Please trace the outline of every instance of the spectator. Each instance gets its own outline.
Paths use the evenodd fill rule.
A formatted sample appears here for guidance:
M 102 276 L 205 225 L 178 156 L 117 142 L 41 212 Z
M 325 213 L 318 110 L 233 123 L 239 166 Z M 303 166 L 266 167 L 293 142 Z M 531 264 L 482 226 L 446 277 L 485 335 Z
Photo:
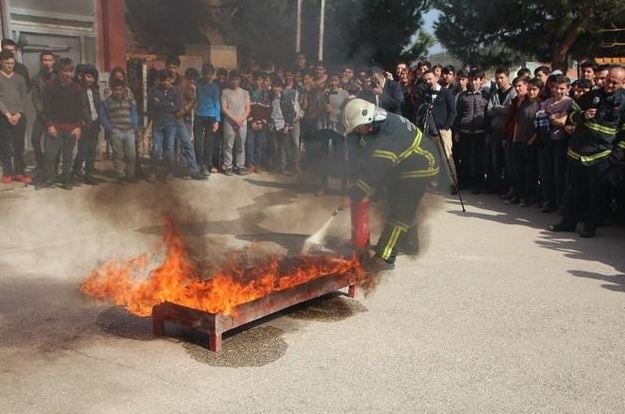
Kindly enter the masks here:
M 288 112 L 291 113 L 291 108 L 295 115 L 290 125 L 291 129 L 288 135 L 288 139 L 285 143 L 281 157 L 285 160 L 281 163 L 289 174 L 294 175 L 300 173 L 300 134 L 301 132 L 300 123 L 303 113 L 300 104 L 300 90 L 298 86 L 295 82 L 292 70 L 285 70 L 285 80 L 282 95 L 282 104 L 288 106 Z
M 468 89 L 460 93 L 457 99 L 457 111 L 455 131 L 457 135 L 456 140 L 459 144 L 457 152 L 459 168 L 458 172 L 460 186 L 470 185 L 474 194 L 479 194 L 484 190 L 485 180 L 484 155 L 485 147 L 485 137 L 487 125 L 486 112 L 488 101 L 481 87 L 485 75 L 483 71 L 475 69 L 468 76 Z
M 442 65 L 438 64 L 435 64 L 432 68 L 432 70 L 436 76 L 436 77 L 440 79 L 442 74 Z
M 575 102 L 580 102 L 579 101 L 583 95 L 592 90 L 592 82 L 586 79 L 580 79 L 573 82 L 572 87 L 572 97 Z
M 510 113 L 515 120 L 515 126 L 512 137 L 512 164 L 514 197 L 505 201 L 510 204 L 518 204 L 523 207 L 529 206 L 536 201 L 538 177 L 537 159 L 538 155 L 536 142 L 537 138 L 535 123 L 535 117 L 541 105 L 540 98 L 540 92 L 544 86 L 538 77 L 527 82 L 525 78 L 517 78 L 514 83 L 517 94 L 514 111 Z M 517 88 L 518 83 L 526 85 L 527 95 L 524 96 L 522 89 Z
M 263 172 L 263 166 L 265 162 L 264 156 L 266 143 L 266 133 L 268 125 L 270 110 L 270 97 L 268 92 L 263 86 L 263 77 L 261 73 L 256 73 L 253 75 L 254 81 L 254 86 L 250 95 L 250 112 L 248 120 L 249 124 L 248 135 L 246 141 L 246 158 L 248 171 L 253 172 Z
M 455 87 L 455 69 L 452 65 L 448 65 L 443 67 L 441 72 L 441 76 L 439 82 L 441 86 L 445 88 L 452 89 Z M 453 91 L 454 96 L 457 92 Z
M 22 76 L 26 83 L 27 89 L 30 89 L 30 78 L 28 70 L 26 66 L 22 63 L 17 61 L 18 54 L 19 50 L 19 46 L 16 42 L 11 39 L 3 39 L 0 42 L 0 47 L 3 51 L 7 51 L 13 54 L 15 59 L 15 63 L 14 72 Z
M 591 81 L 594 86 L 595 82 L 595 76 L 597 68 L 596 64 L 594 62 L 590 61 L 584 61 L 580 66 L 580 67 L 582 74 L 582 79 L 585 79 Z
M 238 72 L 232 71 L 229 76 L 229 85 L 227 89 L 223 90 L 221 98 L 221 106 L 224 117 L 224 154 L 223 152 L 225 174 L 231 176 L 235 168 L 238 175 L 245 175 L 249 174 L 245 167 L 245 145 L 247 130 L 247 121 L 250 111 L 250 102 L 249 93 L 240 87 L 241 78 Z M 238 137 L 239 142 L 236 148 L 236 152 L 234 155 L 235 141 Z
M 324 129 L 320 131 L 321 141 L 323 148 L 322 156 L 325 156 L 328 165 L 321 171 L 321 184 L 319 189 L 316 194 L 321 195 L 325 194 L 328 188 L 328 177 L 334 175 L 341 176 L 343 190 L 346 186 L 346 179 L 347 175 L 346 170 L 346 151 L 344 135 L 344 130 L 339 118 L 342 106 L 349 96 L 347 92 L 342 88 L 337 74 L 332 74 L 329 78 L 328 88 L 324 94 L 326 117 L 327 121 Z
M 177 90 L 173 85 L 174 78 L 172 73 L 167 70 L 161 70 L 158 77 L 159 81 L 157 85 L 153 86 L 149 93 L 149 106 L 151 117 L 153 121 L 153 144 L 151 157 L 152 159 L 152 173 L 157 175 L 162 181 L 166 180 L 168 175 L 173 173 L 175 158 L 175 143 L 177 128 L 177 122 L 176 115 L 182 106 L 182 101 Z M 162 156 L 165 161 L 165 168 L 163 172 L 159 174 L 158 167 Z
M 87 111 L 85 115 L 81 137 L 78 143 L 78 149 L 74 163 L 73 169 L 74 177 L 81 177 L 84 162 L 84 175 L 83 179 L 86 184 L 93 185 L 97 183 L 94 175 L 96 154 L 100 127 L 100 121 L 99 114 L 101 103 L 98 81 L 98 72 L 95 67 L 91 65 L 87 65 L 84 69 L 81 80 L 83 91 L 84 106 Z
M 45 89 L 43 102 L 44 114 L 46 121 L 46 134 L 44 142 L 44 172 L 37 188 L 49 187 L 55 183 L 56 168 L 58 157 L 62 156 L 62 168 L 61 185 L 63 189 L 71 190 L 73 186 L 71 175 L 73 163 L 73 157 L 76 141 L 80 139 L 82 134 L 82 128 L 87 110 L 83 96 L 84 91 L 81 86 L 73 81 L 74 71 L 74 62 L 68 58 L 61 58 L 58 64 L 58 77 Z
M 43 93 L 46 87 L 48 87 L 56 76 L 55 63 L 55 57 L 53 53 L 49 51 L 42 51 L 40 54 L 40 70 L 32 79 L 31 84 L 32 88 L 31 97 L 36 116 L 32 126 L 31 141 L 35 158 L 36 170 L 43 170 L 43 135 L 44 129 L 43 106 Z
M 195 156 L 195 150 L 191 140 L 192 119 L 196 104 L 196 93 L 195 86 L 193 81 L 194 71 L 187 70 L 188 76 L 183 77 L 179 76 L 180 60 L 175 56 L 171 56 L 167 59 L 166 66 L 173 79 L 173 85 L 176 89 L 181 101 L 181 106 L 176 113 L 176 148 L 179 148 L 181 156 L 186 165 L 186 173 L 192 178 L 198 180 L 204 180 L 208 178 L 199 168 Z
M 539 79 L 546 85 L 547 81 L 547 78 L 551 72 L 551 70 L 549 66 L 543 65 L 538 67 L 534 70 L 534 77 L 535 77 Z
M 537 113 L 538 135 L 541 141 L 541 146 L 539 151 L 540 163 L 540 172 L 543 197 L 542 212 L 554 212 L 561 206 L 565 185 L 566 158 L 568 138 L 564 128 L 568 114 L 574 102 L 568 95 L 569 89 L 569 79 L 559 74 L 553 83 L 553 97 L 542 102 L 540 112 Z M 540 117 L 545 119 L 545 128 L 540 128 Z
M 9 184 L 14 180 L 26 184 L 31 183 L 31 178 L 25 174 L 24 149 L 24 140 L 26 121 L 25 114 L 27 95 L 26 83 L 23 77 L 14 71 L 15 59 L 14 54 L 4 49 L 0 54 L 0 115 L 0 150 L 2 154 L 3 170 L 2 183 Z
M 608 74 L 610 66 L 608 65 L 600 65 L 596 68 L 595 77 L 595 88 L 601 88 L 604 86 L 606 78 Z
M 531 71 L 527 68 L 520 68 L 517 72 L 516 76 L 519 77 L 523 77 L 528 78 L 528 81 L 531 77 Z
M 308 69 L 306 56 L 302 53 L 298 53 L 296 56 L 295 60 L 295 64 L 298 69 L 303 72 L 304 72 Z
M 211 173 L 217 172 L 219 165 L 215 163 L 215 152 L 218 151 L 216 136 L 221 118 L 221 107 L 219 86 L 212 81 L 214 73 L 214 67 L 210 64 L 204 64 L 202 68 L 202 78 L 198 80 L 196 85 L 197 105 L 194 127 L 194 142 L 195 154 L 198 166 L 201 170 L 201 173 L 207 176 Z
M 423 109 L 425 113 L 423 120 L 423 132 L 433 143 L 438 149 L 441 157 L 445 157 L 448 162 L 442 162 L 448 166 L 447 170 L 450 186 L 450 193 L 455 194 L 457 190 L 456 185 L 458 182 L 454 162 L 453 164 L 452 141 L 452 133 L 451 129 L 456 117 L 456 107 L 454 97 L 449 89 L 441 86 L 435 72 L 429 71 L 424 74 L 423 77 L 429 88 L 427 92 L 427 102 Z
M 102 102 L 101 109 L 101 122 L 104 128 L 110 136 L 113 153 L 113 162 L 115 170 L 119 183 L 132 182 L 136 181 L 135 174 L 136 152 L 136 132 L 138 129 L 138 118 L 136 104 L 134 100 L 126 94 L 126 85 L 124 81 L 119 79 L 112 79 L 110 85 L 112 94 Z
M 501 67 L 496 69 L 495 76 L 495 81 L 497 88 L 490 98 L 487 110 L 487 115 L 489 123 L 489 134 L 487 139 L 488 173 L 488 191 L 493 193 L 500 192 L 504 194 L 508 191 L 508 195 L 512 195 L 511 188 L 511 184 L 507 178 L 509 178 L 509 172 L 510 149 L 506 147 L 505 154 L 503 145 L 505 128 L 512 100 L 517 95 L 509 80 L 509 72 L 507 68 Z

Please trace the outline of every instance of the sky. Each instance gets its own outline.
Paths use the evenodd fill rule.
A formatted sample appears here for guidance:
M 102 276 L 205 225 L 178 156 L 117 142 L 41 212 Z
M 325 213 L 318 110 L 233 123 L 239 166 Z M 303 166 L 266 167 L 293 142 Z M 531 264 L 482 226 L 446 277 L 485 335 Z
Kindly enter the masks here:
M 434 29 L 433 25 L 440 15 L 440 11 L 436 9 L 432 9 L 425 14 L 424 15 L 425 31 L 433 35 L 434 33 Z M 429 49 L 429 54 L 433 54 L 438 53 L 444 50 L 440 44 L 436 43 L 434 46 Z

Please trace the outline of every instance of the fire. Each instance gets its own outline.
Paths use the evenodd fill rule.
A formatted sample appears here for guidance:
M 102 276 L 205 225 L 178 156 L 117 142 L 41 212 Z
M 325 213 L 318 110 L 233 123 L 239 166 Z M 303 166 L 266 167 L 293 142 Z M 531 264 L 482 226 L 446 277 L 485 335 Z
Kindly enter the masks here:
M 138 276 L 146 271 L 149 261 L 149 254 L 122 261 L 111 260 L 93 271 L 81 286 L 81 291 L 92 298 L 99 300 L 109 300 L 124 307 L 131 313 L 141 316 L 151 316 L 152 307 L 166 301 L 211 313 L 231 314 L 236 306 L 249 302 L 274 292 L 284 290 L 329 275 L 342 275 L 349 283 L 361 280 L 365 274 L 357 258 L 301 256 L 290 258 L 269 257 L 263 262 L 251 268 L 246 268 L 244 258 L 240 255 L 228 261 L 225 266 L 215 272 L 208 278 L 203 277 L 198 263 L 189 256 L 185 240 L 173 219 L 165 217 L 166 231 L 162 239 L 166 248 L 164 261 L 144 278 Z

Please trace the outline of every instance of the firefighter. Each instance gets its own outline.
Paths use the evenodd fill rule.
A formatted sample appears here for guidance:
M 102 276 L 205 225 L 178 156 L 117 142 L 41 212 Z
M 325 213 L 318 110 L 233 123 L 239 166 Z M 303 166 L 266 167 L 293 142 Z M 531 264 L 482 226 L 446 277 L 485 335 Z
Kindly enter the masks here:
M 398 247 L 414 222 L 417 207 L 426 189 L 440 170 L 435 155 L 436 151 L 430 141 L 424 138 L 422 132 L 407 119 L 394 113 L 390 113 L 370 102 L 357 98 L 348 101 L 343 107 L 342 119 L 347 133 L 355 133 L 360 135 L 360 144 L 364 150 L 361 167 L 355 183 L 348 192 L 343 202 L 345 208 L 353 201 L 360 201 L 372 195 L 378 189 L 385 186 L 389 207 L 389 214 L 375 249 L 375 255 L 364 263 L 365 267 L 371 273 L 393 269 Z
M 617 66 L 610 69 L 603 86 L 582 95 L 578 105 L 574 105 L 567 122 L 575 126 L 575 131 L 570 140 L 567 154 L 568 160 L 566 186 L 563 202 L 563 215 L 560 222 L 548 227 L 553 232 L 567 231 L 575 231 L 578 221 L 584 221 L 583 230 L 580 234 L 581 237 L 593 237 L 606 209 L 606 195 L 609 190 L 611 172 L 619 168 L 624 159 L 625 141 L 625 68 Z

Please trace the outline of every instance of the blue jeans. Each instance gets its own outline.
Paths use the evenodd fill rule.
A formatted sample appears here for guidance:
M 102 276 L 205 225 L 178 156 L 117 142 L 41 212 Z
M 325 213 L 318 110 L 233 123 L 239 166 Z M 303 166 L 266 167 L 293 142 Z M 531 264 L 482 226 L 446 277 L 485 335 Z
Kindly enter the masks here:
M 172 172 L 174 167 L 175 153 L 175 141 L 177 129 L 177 124 L 159 124 L 155 122 L 153 128 L 153 145 L 151 157 L 155 168 L 162 155 L 165 160 L 167 169 Z
M 191 175 L 195 174 L 199 171 L 196 160 L 195 153 L 195 149 L 191 141 L 190 130 L 189 131 L 190 126 L 182 119 L 178 119 L 176 123 L 176 133 L 178 138 L 182 156 L 184 157 L 188 171 Z
M 265 149 L 266 133 L 264 128 L 260 130 L 256 131 L 251 128 L 248 131 L 248 135 L 246 139 L 245 149 L 246 153 L 245 157 L 248 165 L 253 166 L 261 166 L 265 160 L 263 160 L 263 154 Z

